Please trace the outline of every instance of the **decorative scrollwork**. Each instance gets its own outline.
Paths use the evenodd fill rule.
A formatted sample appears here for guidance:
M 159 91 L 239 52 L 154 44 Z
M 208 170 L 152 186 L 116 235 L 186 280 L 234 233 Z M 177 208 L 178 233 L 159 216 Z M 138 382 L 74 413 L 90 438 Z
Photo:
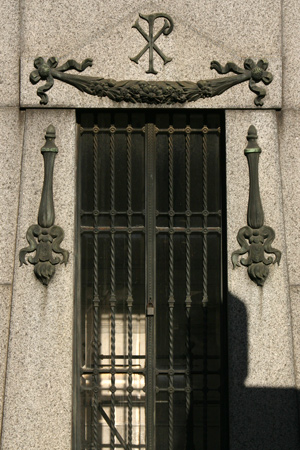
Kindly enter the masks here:
M 93 96 L 106 97 L 117 102 L 125 101 L 131 103 L 166 104 L 192 102 L 202 98 L 210 98 L 221 94 L 233 86 L 249 80 L 249 88 L 257 95 L 254 101 L 256 106 L 262 106 L 266 93 L 265 89 L 256 85 L 261 81 L 266 85 L 270 84 L 273 79 L 272 73 L 266 71 L 269 62 L 260 59 L 256 65 L 252 59 L 245 59 L 243 69 L 229 61 L 224 67 L 217 61 L 211 61 L 211 69 L 215 70 L 220 74 L 225 74 L 232 72 L 237 75 L 219 79 L 199 80 L 198 82 L 184 81 L 153 81 L 129 80 L 117 81 L 113 79 L 67 74 L 65 72 L 72 69 L 81 72 L 92 65 L 92 59 L 85 59 L 81 64 L 73 60 L 69 60 L 64 64 L 58 67 L 58 59 L 54 57 L 49 58 L 47 62 L 41 56 L 34 61 L 35 70 L 30 73 L 30 82 L 35 84 L 42 80 L 46 81 L 45 85 L 37 88 L 37 95 L 41 98 L 40 103 L 44 105 L 48 104 L 48 97 L 46 93 L 54 85 L 54 79 L 58 79 L 75 87 L 81 91 Z
M 259 286 L 263 286 L 265 281 L 269 274 L 269 266 L 276 263 L 279 265 L 281 256 L 281 252 L 271 246 L 275 238 L 275 231 L 270 227 L 264 225 L 264 215 L 260 197 L 258 175 L 258 168 L 259 156 L 261 150 L 257 143 L 257 130 L 252 124 L 249 128 L 247 137 L 248 143 L 245 153 L 248 161 L 250 181 L 248 209 L 247 219 L 248 225 L 241 228 L 236 236 L 241 248 L 232 253 L 232 262 L 234 267 L 242 265 L 248 267 L 248 276 Z M 248 252 L 248 257 L 239 259 L 239 256 L 246 254 Z M 264 253 L 276 255 L 274 257 L 270 256 L 266 257 Z
M 46 287 L 55 273 L 55 265 L 62 263 L 67 263 L 69 255 L 68 251 L 61 248 L 60 245 L 64 237 L 64 233 L 62 228 L 54 224 L 55 216 L 54 212 L 53 193 L 52 187 L 53 183 L 53 173 L 55 156 L 58 151 L 54 141 L 56 136 L 54 127 L 51 124 L 47 129 L 45 136 L 46 142 L 45 146 L 41 149 L 44 159 L 44 182 L 38 216 L 38 224 L 31 225 L 27 231 L 26 236 L 29 246 L 20 250 L 19 254 L 20 266 L 27 263 L 25 257 L 27 253 L 36 252 L 34 256 L 28 256 L 28 262 L 34 265 L 34 272 L 36 276 Z M 57 254 L 61 254 L 62 258 L 58 256 L 53 256 L 53 252 Z

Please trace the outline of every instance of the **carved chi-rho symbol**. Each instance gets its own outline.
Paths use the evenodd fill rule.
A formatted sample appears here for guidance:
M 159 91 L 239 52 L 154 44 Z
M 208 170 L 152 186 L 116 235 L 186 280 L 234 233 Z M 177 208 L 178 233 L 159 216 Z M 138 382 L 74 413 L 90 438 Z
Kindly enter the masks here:
M 137 19 L 135 23 L 132 27 L 137 29 L 142 35 L 146 39 L 147 43 L 143 49 L 133 58 L 129 58 L 137 64 L 139 60 L 144 54 L 149 49 L 149 69 L 145 72 L 148 73 L 157 74 L 157 72 L 154 68 L 153 59 L 153 49 L 162 58 L 165 65 L 173 59 L 166 56 L 162 51 L 154 42 L 162 35 L 160 34 L 169 35 L 172 31 L 174 26 L 173 21 L 169 15 L 162 13 L 157 13 L 148 15 L 144 15 L 140 13 L 139 17 L 147 21 L 149 25 L 149 34 L 146 33 L 139 23 L 139 19 Z M 154 23 L 157 18 L 164 18 L 164 24 L 160 30 L 154 35 Z

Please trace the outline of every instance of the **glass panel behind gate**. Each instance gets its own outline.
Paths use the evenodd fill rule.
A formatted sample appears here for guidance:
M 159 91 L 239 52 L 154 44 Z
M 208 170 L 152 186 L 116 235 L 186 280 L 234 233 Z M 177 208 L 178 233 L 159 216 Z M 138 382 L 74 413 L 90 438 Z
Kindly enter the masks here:
M 223 395 L 221 353 L 221 309 L 222 303 L 221 248 L 221 193 L 220 114 L 189 111 L 134 111 L 86 112 L 80 116 L 81 132 L 79 155 L 80 181 L 79 197 L 81 246 L 81 329 L 82 347 L 80 351 L 81 377 L 81 449 L 145 449 L 146 405 L 147 386 L 145 380 L 147 355 L 146 346 L 145 285 L 147 234 L 145 230 L 148 192 L 145 195 L 145 123 L 154 123 L 156 128 L 156 209 L 154 220 L 156 224 L 156 340 L 154 366 L 156 377 L 156 427 L 152 430 L 156 437 L 156 449 L 181 450 L 215 450 L 226 448 L 225 439 L 221 444 L 221 405 Z
M 156 366 L 157 379 L 156 414 L 156 448 L 174 450 L 197 450 L 208 449 L 217 450 L 221 448 L 220 422 L 221 368 L 220 315 L 221 295 L 221 205 L 220 134 L 220 123 L 213 114 L 193 113 L 173 113 L 163 112 L 156 115 L 157 136 L 156 140 L 157 162 L 156 184 L 157 198 L 157 228 L 156 254 L 157 260 L 156 339 L 157 343 Z
M 96 118 L 93 113 L 83 115 L 81 123 L 80 157 L 81 183 L 80 189 L 81 195 L 81 300 L 82 304 L 81 321 L 82 351 L 81 358 L 82 424 L 82 448 L 109 449 L 124 448 L 124 442 L 131 448 L 145 448 L 145 336 L 145 309 L 144 305 L 145 283 L 145 241 L 144 230 L 145 224 L 144 135 L 137 116 L 135 128 L 128 124 L 127 114 L 103 114 Z

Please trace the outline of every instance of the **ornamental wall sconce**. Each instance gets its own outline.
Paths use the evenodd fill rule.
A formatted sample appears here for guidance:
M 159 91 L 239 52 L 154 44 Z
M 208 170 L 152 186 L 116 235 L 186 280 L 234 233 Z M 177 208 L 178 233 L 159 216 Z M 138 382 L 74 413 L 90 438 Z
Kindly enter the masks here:
M 264 214 L 261 201 L 259 188 L 258 169 L 259 157 L 261 150 L 257 143 L 257 130 L 252 124 L 249 128 L 247 138 L 248 144 L 244 152 L 248 160 L 250 184 L 249 187 L 249 194 L 247 218 L 248 225 L 241 228 L 237 235 L 237 240 L 241 247 L 232 253 L 232 258 L 233 268 L 242 265 L 248 267 L 248 276 L 259 286 L 263 286 L 265 281 L 269 274 L 269 266 L 276 263 L 279 265 L 281 256 L 281 252 L 271 246 L 275 238 L 275 231 L 270 227 L 264 225 Z M 248 252 L 248 257 L 239 259 L 239 256 L 246 254 Z M 266 257 L 265 253 L 270 254 L 275 254 L 275 259 L 272 256 Z
M 25 257 L 27 253 L 36 252 L 36 255 L 28 257 L 28 262 L 34 265 L 34 272 L 36 276 L 46 287 L 55 273 L 55 265 L 62 263 L 67 264 L 69 255 L 68 251 L 61 248 L 60 244 L 64 238 L 64 232 L 62 228 L 54 224 L 55 218 L 53 196 L 53 173 L 55 156 L 58 152 L 58 148 L 55 144 L 55 139 L 56 135 L 54 126 L 51 125 L 47 128 L 45 137 L 46 143 L 41 150 L 44 160 L 44 180 L 42 193 L 38 216 L 38 224 L 31 225 L 27 231 L 26 236 L 29 246 L 21 249 L 19 255 L 20 265 L 27 264 Z M 63 255 L 61 259 L 59 256 L 53 256 L 53 252 Z

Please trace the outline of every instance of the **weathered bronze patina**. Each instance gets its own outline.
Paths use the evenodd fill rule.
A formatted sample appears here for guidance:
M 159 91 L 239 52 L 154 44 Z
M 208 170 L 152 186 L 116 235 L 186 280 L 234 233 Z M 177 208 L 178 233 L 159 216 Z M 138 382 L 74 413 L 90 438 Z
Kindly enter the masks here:
M 256 85 L 261 81 L 266 85 L 271 83 L 273 79 L 272 73 L 266 71 L 269 62 L 260 59 L 256 65 L 252 59 L 245 59 L 244 64 L 244 69 L 239 67 L 234 62 L 228 62 L 224 67 L 217 61 L 211 61 L 211 69 L 215 70 L 220 74 L 234 73 L 237 75 L 219 79 L 199 80 L 198 82 L 184 81 L 161 81 L 127 80 L 117 81 L 113 79 L 105 79 L 101 77 L 94 77 L 66 74 L 65 72 L 72 69 L 81 72 L 92 65 L 93 59 L 85 59 L 81 64 L 73 60 L 69 60 L 64 64 L 58 67 L 58 59 L 54 57 L 49 58 L 46 63 L 42 57 L 37 57 L 34 62 L 35 70 L 30 73 L 30 83 L 35 84 L 42 80 L 46 80 L 46 84 L 37 89 L 37 94 L 41 99 L 40 103 L 46 105 L 48 101 L 47 91 L 51 89 L 54 83 L 54 79 L 58 79 L 75 87 L 81 91 L 93 96 L 106 97 L 117 102 L 156 104 L 170 104 L 192 102 L 202 98 L 208 98 L 220 95 L 233 86 L 249 80 L 249 89 L 257 95 L 254 100 L 255 106 L 262 106 L 267 90 Z
M 138 30 L 145 39 L 146 39 L 147 43 L 143 49 L 133 58 L 129 59 L 137 64 L 142 55 L 143 56 L 146 51 L 149 50 L 149 67 L 146 73 L 158 74 L 154 67 L 154 62 L 153 49 L 163 60 L 165 65 L 173 59 L 171 57 L 167 57 L 162 51 L 154 42 L 163 34 L 166 36 L 172 32 L 174 26 L 172 18 L 168 15 L 163 13 L 157 13 L 148 15 L 144 15 L 140 13 L 139 17 L 147 21 L 149 25 L 149 34 L 147 34 L 141 26 L 138 18 L 132 27 Z M 154 21 L 159 18 L 164 18 L 164 24 L 160 30 L 154 35 Z
M 67 263 L 69 254 L 68 251 L 61 249 L 60 244 L 65 236 L 62 228 L 54 224 L 55 218 L 53 196 L 53 176 L 54 162 L 58 149 L 54 142 L 56 137 L 54 125 L 50 125 L 47 129 L 45 137 L 46 141 L 45 145 L 41 150 L 44 160 L 44 182 L 38 216 L 38 224 L 31 225 L 27 231 L 26 236 L 29 246 L 21 249 L 19 255 L 20 265 L 27 264 L 25 258 L 26 254 L 36 251 L 35 256 L 28 256 L 28 262 L 34 265 L 34 272 L 36 276 L 46 287 L 55 273 L 55 265 L 61 263 Z M 53 252 L 63 255 L 61 258 L 57 256 L 53 256 Z
M 264 215 L 261 201 L 259 188 L 258 169 L 259 156 L 261 152 L 261 148 L 257 145 L 257 130 L 252 124 L 249 128 L 247 137 L 248 143 L 247 147 L 244 152 L 248 161 L 250 182 L 247 221 L 248 225 L 241 228 L 236 236 L 241 248 L 232 253 L 232 259 L 233 267 L 240 266 L 240 263 L 248 268 L 249 277 L 259 286 L 263 286 L 265 281 L 269 274 L 269 266 L 276 263 L 280 264 L 281 252 L 271 246 L 275 238 L 275 231 L 270 227 L 264 225 Z M 248 252 L 248 257 L 239 259 L 239 256 L 246 254 Z M 266 258 L 265 253 L 274 254 L 275 258 L 270 256 Z

